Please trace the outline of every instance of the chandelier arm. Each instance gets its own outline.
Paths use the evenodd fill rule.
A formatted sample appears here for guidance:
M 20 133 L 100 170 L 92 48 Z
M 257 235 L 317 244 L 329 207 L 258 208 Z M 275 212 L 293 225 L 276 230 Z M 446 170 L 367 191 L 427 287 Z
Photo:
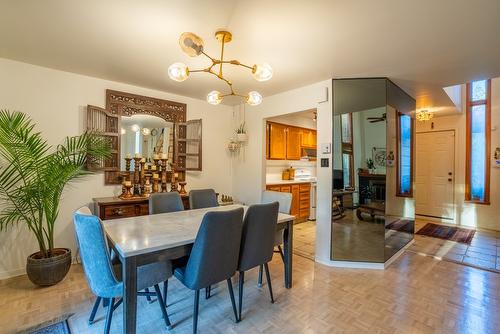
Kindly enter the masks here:
M 224 55 L 224 51 L 225 41 L 223 40 L 225 40 L 223 37 L 222 41 L 220 62 L 219 73 L 219 74 L 221 77 L 223 73 L 222 70 Z
M 237 60 L 230 60 L 222 61 L 223 60 L 219 61 L 222 63 L 233 64 L 231 65 L 241 66 L 249 69 L 253 71 L 254 70 L 254 66 L 251 66 L 244 64 Z
M 202 54 L 208 58 L 213 62 L 215 62 L 216 59 L 213 58 L 207 54 L 203 51 L 201 51 L 201 55 Z

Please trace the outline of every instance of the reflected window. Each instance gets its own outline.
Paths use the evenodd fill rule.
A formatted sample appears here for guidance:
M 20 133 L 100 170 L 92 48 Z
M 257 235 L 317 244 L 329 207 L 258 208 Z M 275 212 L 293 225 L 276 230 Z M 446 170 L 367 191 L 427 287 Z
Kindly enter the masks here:
M 491 84 L 490 80 L 481 80 L 467 84 L 467 125 L 466 152 L 467 156 L 466 167 L 466 200 L 474 202 L 488 204 L 489 202 L 489 174 L 490 164 L 489 160 L 490 144 L 490 110 L 490 100 Z
M 341 114 L 341 130 L 342 152 L 342 163 L 344 188 L 347 187 L 354 187 L 354 167 L 353 144 L 353 140 L 352 113 L 346 114 Z
M 397 185 L 397 196 L 412 197 L 413 167 L 413 142 L 412 138 L 413 134 L 413 121 L 410 115 L 398 113 L 397 122 L 398 152 L 398 171 L 397 176 L 398 180 Z

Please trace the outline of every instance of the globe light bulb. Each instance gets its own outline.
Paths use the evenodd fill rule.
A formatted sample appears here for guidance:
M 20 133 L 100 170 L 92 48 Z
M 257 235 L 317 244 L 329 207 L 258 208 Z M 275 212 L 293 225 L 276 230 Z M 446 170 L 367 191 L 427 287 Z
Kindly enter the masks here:
M 204 44 L 203 40 L 200 37 L 193 33 L 189 32 L 185 32 L 180 36 L 179 40 L 179 44 L 184 53 L 185 53 L 191 57 L 195 57 L 200 55 L 203 52 Z
M 207 94 L 207 102 L 213 105 L 217 105 L 221 103 L 223 99 L 220 92 L 214 90 Z
M 145 128 L 142 129 L 142 133 L 145 137 L 146 136 L 150 135 L 151 132 L 150 129 L 145 127 Z
M 261 104 L 263 99 L 260 93 L 259 93 L 255 91 L 252 91 L 248 93 L 247 99 L 246 101 L 248 105 L 255 106 Z
M 138 132 L 140 129 L 139 125 L 135 124 L 134 123 L 131 127 L 131 130 L 134 132 Z
M 171 65 L 170 65 L 168 69 L 168 74 L 170 78 L 171 79 L 178 82 L 181 82 L 187 79 L 189 75 L 189 71 L 188 66 L 182 63 L 175 63 Z
M 253 66 L 252 73 L 254 77 L 257 81 L 266 81 L 271 79 L 273 75 L 273 71 L 271 67 L 268 63 L 264 63 L 260 64 L 257 64 Z
M 122 135 L 126 134 L 126 130 L 123 128 L 121 128 L 121 135 Z

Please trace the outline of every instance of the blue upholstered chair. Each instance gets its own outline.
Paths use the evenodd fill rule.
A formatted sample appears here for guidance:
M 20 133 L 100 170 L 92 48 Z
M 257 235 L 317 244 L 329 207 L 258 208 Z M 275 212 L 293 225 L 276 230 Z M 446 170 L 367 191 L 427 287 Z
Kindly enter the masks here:
M 264 191 L 262 194 L 262 203 L 266 203 L 279 202 L 279 212 L 286 214 L 290 214 L 291 210 L 292 194 L 290 193 L 271 191 Z M 275 239 L 274 244 L 277 248 L 280 255 L 284 263 L 284 256 L 283 251 L 281 246 L 284 242 L 283 237 L 283 230 L 275 231 Z M 260 266 L 258 283 L 260 287 L 262 284 L 262 278 L 263 268 L 264 267 Z
M 215 207 L 219 206 L 217 199 L 217 195 L 213 189 L 201 189 L 197 190 L 191 190 L 189 193 L 189 199 L 190 209 L 199 209 L 204 208 Z
M 102 224 L 98 217 L 86 214 L 74 213 L 74 224 L 84 270 L 90 288 L 97 298 L 90 315 L 89 323 L 92 324 L 101 300 L 103 301 L 103 305 L 108 306 L 104 333 L 109 334 L 113 311 L 121 304 L 123 295 L 123 283 L 118 279 L 121 275 L 121 265 L 112 265 Z M 138 267 L 137 273 L 137 287 L 139 291 L 154 286 L 156 293 L 138 292 L 138 295 L 145 296 L 156 295 L 162 312 L 165 323 L 168 329 L 171 326 L 161 294 L 158 283 L 165 281 L 172 275 L 172 268 L 170 262 L 165 262 L 161 263 L 154 263 Z M 81 209 L 76 212 L 85 212 Z M 117 302 L 116 298 L 120 298 Z
M 226 280 L 236 321 L 239 319 L 237 313 L 231 279 L 237 269 L 241 238 L 242 228 L 243 209 L 240 208 L 228 211 L 207 212 L 203 218 L 187 263 L 180 264 L 174 271 L 174 276 L 188 288 L 194 291 L 193 333 L 197 333 L 197 328 L 199 304 L 199 296 L 200 290 L 216 283 Z
M 181 197 L 178 192 L 167 192 L 163 193 L 154 193 L 150 195 L 149 202 L 149 214 L 156 214 L 172 212 L 183 211 L 184 207 Z
M 271 300 L 274 303 L 271 280 L 268 266 L 268 262 L 272 260 L 279 206 L 279 202 L 275 202 L 267 204 L 259 204 L 250 206 L 247 211 L 243 223 L 243 228 L 238 267 L 239 277 L 239 318 L 241 321 L 242 304 L 244 277 L 245 271 L 249 270 L 257 266 L 264 266 Z

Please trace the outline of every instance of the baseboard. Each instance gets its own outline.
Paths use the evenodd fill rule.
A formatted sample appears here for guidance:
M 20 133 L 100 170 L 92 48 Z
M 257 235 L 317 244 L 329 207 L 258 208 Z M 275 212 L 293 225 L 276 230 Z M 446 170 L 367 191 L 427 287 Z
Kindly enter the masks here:
M 406 249 L 412 245 L 415 241 L 415 239 L 413 239 L 409 242 L 396 253 L 389 259 L 384 263 L 384 267 L 386 268 L 391 265 L 394 261 L 402 255 Z
M 10 270 L 8 271 L 0 272 L 0 280 L 8 279 L 14 277 L 24 275 L 26 274 L 26 270 L 25 268 L 21 268 L 19 269 Z
M 363 262 L 347 261 L 326 261 L 316 258 L 315 261 L 326 266 L 333 267 L 341 268 L 364 269 L 384 269 L 384 263 Z

